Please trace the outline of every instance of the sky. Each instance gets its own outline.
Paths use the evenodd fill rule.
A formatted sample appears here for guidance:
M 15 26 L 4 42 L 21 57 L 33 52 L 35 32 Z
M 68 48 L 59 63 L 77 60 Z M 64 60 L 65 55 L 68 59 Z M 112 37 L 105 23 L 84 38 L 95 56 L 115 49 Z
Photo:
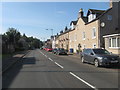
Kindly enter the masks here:
M 89 9 L 96 9 L 105 10 L 109 8 L 109 2 L 2 2 L 2 30 L 0 33 L 5 33 L 8 29 L 8 28 L 12 27 L 17 29 L 21 34 L 25 33 L 28 36 L 32 36 L 38 38 L 43 41 L 44 40 L 49 39 L 52 34 L 51 29 L 53 29 L 53 34 L 55 35 L 65 28 L 66 26 L 69 27 L 70 27 L 70 22 L 76 20 L 77 20 L 79 10 L 81 9 L 79 8 L 83 8 L 85 17 L 88 10 Z M 1 2 L 0 4 L 1 6 Z M 46 30 L 47 29 L 49 30 Z

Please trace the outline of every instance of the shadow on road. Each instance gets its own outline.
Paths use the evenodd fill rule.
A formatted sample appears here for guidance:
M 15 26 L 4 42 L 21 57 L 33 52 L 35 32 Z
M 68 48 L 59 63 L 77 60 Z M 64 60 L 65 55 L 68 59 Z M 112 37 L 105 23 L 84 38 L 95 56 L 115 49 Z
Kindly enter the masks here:
M 3 89 L 7 90 L 5 89 L 10 88 L 11 83 L 12 84 L 16 77 L 20 72 L 20 71 L 23 67 L 23 65 L 28 64 L 35 64 L 36 60 L 34 57 L 26 57 L 28 58 L 23 58 L 19 60 L 17 58 L 15 58 L 19 61 L 15 64 L 9 69 L 4 73 L 3 72 L 2 79 L 2 89 Z
M 116 64 L 118 65 L 111 65 L 105 68 L 110 69 L 120 69 L 120 64 Z
M 34 57 L 30 57 L 28 58 L 23 58 L 23 64 L 35 64 L 36 62 L 35 58 Z

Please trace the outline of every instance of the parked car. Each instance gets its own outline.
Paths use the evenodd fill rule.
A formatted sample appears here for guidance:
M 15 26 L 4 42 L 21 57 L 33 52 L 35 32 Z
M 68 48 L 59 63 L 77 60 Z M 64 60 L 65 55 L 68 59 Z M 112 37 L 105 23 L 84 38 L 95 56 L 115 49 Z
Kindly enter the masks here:
M 46 51 L 51 52 L 52 52 L 53 49 L 51 48 L 47 48 Z
M 120 59 L 119 56 L 111 54 L 111 53 L 104 49 L 98 48 L 94 49 L 84 49 L 82 53 L 81 54 L 81 59 L 83 63 L 87 62 L 93 64 L 97 67 L 102 66 L 107 66 L 113 64 L 118 64 Z
M 56 54 L 58 55 L 62 54 L 63 55 L 67 55 L 67 51 L 63 48 L 57 48 Z
M 52 51 L 52 53 L 56 54 L 57 50 L 57 48 L 54 48 Z
M 46 50 L 48 48 L 44 47 L 43 50 Z

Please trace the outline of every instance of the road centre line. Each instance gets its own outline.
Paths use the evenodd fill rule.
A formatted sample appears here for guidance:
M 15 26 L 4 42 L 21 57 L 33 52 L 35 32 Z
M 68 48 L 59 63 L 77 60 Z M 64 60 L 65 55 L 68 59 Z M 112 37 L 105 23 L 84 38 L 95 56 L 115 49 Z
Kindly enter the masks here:
M 41 51 L 39 52 L 43 55 L 44 55 Z
M 46 55 L 43 56 L 48 57 Z
M 56 62 L 54 63 L 59 66 L 61 68 L 63 68 L 63 66 L 62 66 Z
M 69 71 L 70 74 L 78 79 L 89 86 L 90 87 L 96 90 L 99 90 L 97 88 L 87 82 L 76 75 L 74 73 L 70 72 Z
M 54 61 L 50 58 L 47 58 L 52 61 Z
M 76 75 L 74 73 L 70 72 L 69 71 L 70 74 L 78 79 L 87 85 L 95 90 L 99 90 L 97 88 L 87 82 Z M 56 62 L 54 62 L 56 65 L 63 69 L 64 67 Z M 47 58 L 51 61 L 54 61 L 50 58 Z M 47 56 L 41 52 L 46 58 Z

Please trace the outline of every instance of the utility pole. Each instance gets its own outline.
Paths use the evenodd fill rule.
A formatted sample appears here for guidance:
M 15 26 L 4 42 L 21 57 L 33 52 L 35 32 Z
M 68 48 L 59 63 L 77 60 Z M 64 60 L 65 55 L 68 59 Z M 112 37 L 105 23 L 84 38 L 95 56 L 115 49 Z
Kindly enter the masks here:
M 53 29 L 45 29 L 47 30 L 51 30 L 52 34 L 53 37 Z

